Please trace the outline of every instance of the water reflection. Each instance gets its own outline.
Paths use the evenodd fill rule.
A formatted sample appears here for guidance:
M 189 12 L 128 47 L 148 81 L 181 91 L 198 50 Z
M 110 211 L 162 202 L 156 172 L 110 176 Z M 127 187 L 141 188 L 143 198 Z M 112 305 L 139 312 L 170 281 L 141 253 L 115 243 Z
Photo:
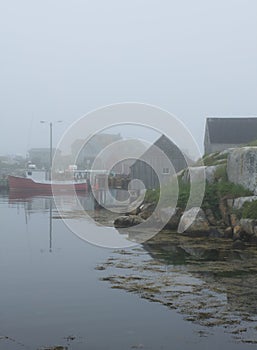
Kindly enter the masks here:
M 41 211 L 48 211 L 52 205 L 56 210 L 56 204 L 68 209 L 75 208 L 78 200 L 83 209 L 88 210 L 94 210 L 96 206 L 96 203 L 93 196 L 89 194 L 80 194 L 77 196 L 68 193 L 57 195 L 54 198 L 52 195 L 48 195 L 36 193 L 24 192 L 18 193 L 20 192 L 15 192 L 9 191 L 9 204 L 14 204 L 18 205 L 20 202 L 25 207 L 29 214 L 30 213 Z
M 83 194 L 79 196 L 75 196 L 67 194 L 54 197 L 50 195 L 43 195 L 23 192 L 19 193 L 10 191 L 8 198 L 9 205 L 16 208 L 18 213 L 19 211 L 24 210 L 26 226 L 28 226 L 31 215 L 41 214 L 43 213 L 48 215 L 48 224 L 49 246 L 49 252 L 51 253 L 53 250 L 53 219 L 61 218 L 57 210 L 57 206 L 62 207 L 64 211 L 67 210 L 68 212 L 76 210 L 78 202 L 80 207 L 87 211 L 94 211 L 97 206 L 96 202 L 92 196 Z
M 193 238 L 180 236 L 176 234 L 167 232 L 166 235 L 163 233 L 143 244 L 144 249 L 146 249 L 154 259 L 157 259 L 168 265 L 178 265 L 189 264 L 199 262 L 203 262 L 230 261 L 236 259 L 242 260 L 243 251 L 239 251 L 231 249 L 232 241 L 224 241 L 207 238 L 199 238 L 195 237 Z
M 210 289 L 218 291 L 222 293 L 226 293 L 229 309 L 241 313 L 245 312 L 249 315 L 256 316 L 257 312 L 256 297 L 257 299 L 257 253 L 256 246 L 249 245 L 247 249 L 242 251 L 232 249 L 230 240 L 222 240 L 206 238 L 192 238 L 184 237 L 174 234 L 165 234 L 163 233 L 153 239 L 143 244 L 144 249 L 150 254 L 152 258 L 165 264 L 171 269 L 180 267 L 181 270 L 201 279 L 207 284 Z
M 8 197 L 9 205 L 15 207 L 17 211 L 24 210 L 27 223 L 30 218 L 30 216 L 37 213 L 44 213 L 49 215 L 49 251 L 52 252 L 53 246 L 53 220 L 62 219 L 70 231 L 82 239 L 93 244 L 106 247 L 115 248 L 134 245 L 135 243 L 130 242 L 127 235 L 120 236 L 113 226 L 113 221 L 119 214 L 110 210 L 105 210 L 92 193 L 79 194 L 66 193 L 53 196 L 42 195 L 31 193 L 24 193 L 10 192 Z M 111 208 L 116 199 L 120 201 L 127 200 L 127 191 L 116 189 L 108 192 L 104 196 L 106 205 Z
M 0 198 L 1 216 L 0 255 L 1 297 L 0 334 L 12 337 L 16 342 L 9 342 L 6 348 L 4 341 L 0 339 L 0 348 L 15 350 L 20 348 L 43 349 L 49 345 L 63 345 L 75 350 L 94 349 L 129 349 L 142 347 L 156 349 L 170 349 L 170 344 L 174 343 L 183 349 L 212 350 L 225 345 L 227 350 L 246 349 L 242 344 L 238 345 L 230 342 L 230 337 L 215 329 L 205 337 L 199 338 L 199 326 L 185 321 L 173 310 L 168 311 L 154 303 L 145 303 L 135 296 L 124 293 L 121 288 L 137 293 L 143 298 L 160 302 L 171 308 L 175 308 L 195 320 L 202 321 L 208 312 L 216 312 L 216 320 L 225 319 L 226 325 L 231 321 L 233 314 L 238 313 L 238 319 L 255 316 L 254 295 L 251 290 L 256 287 L 255 274 L 253 279 L 243 277 L 241 288 L 242 295 L 237 296 L 238 289 L 231 290 L 231 277 L 220 276 L 217 272 L 228 273 L 229 269 L 213 269 L 223 262 L 228 267 L 239 267 L 238 261 L 249 262 L 247 254 L 237 259 L 237 255 L 230 260 L 225 257 L 230 247 L 225 245 L 222 253 L 217 257 L 210 251 L 218 248 L 218 241 L 211 246 L 201 241 L 175 240 L 174 236 L 164 234 L 149 241 L 143 246 L 132 249 L 114 252 L 87 244 L 77 239 L 59 219 L 60 215 L 57 211 L 52 197 L 28 196 L 22 199 L 10 196 Z M 92 208 L 92 198 L 82 196 L 75 200 L 67 196 L 61 196 L 57 199 L 67 209 L 66 214 L 72 220 L 80 222 L 83 212 L 77 212 L 78 217 L 74 219 L 73 209 L 77 207 L 78 200 L 83 208 Z M 110 214 L 104 210 L 92 210 L 92 216 L 102 222 L 110 220 Z M 85 230 L 94 236 L 99 234 L 97 222 L 84 226 Z M 99 280 L 103 277 L 115 283 L 116 290 L 111 289 L 107 284 Z M 237 310 L 240 303 L 251 309 L 254 314 Z M 102 261 L 108 261 L 105 267 L 98 269 L 94 268 Z M 75 338 L 71 345 L 67 344 L 66 339 L 73 334 Z M 111 233 L 119 235 L 116 230 L 110 228 Z M 105 226 L 104 235 L 108 236 Z M 25 344 L 19 348 L 18 343 Z M 203 254 L 202 249 L 208 252 Z
M 138 250 L 131 253 L 119 252 L 120 258 L 110 259 L 98 269 L 111 270 L 109 277 L 102 279 L 111 283 L 113 288 L 123 289 L 129 292 L 136 293 L 141 297 L 150 301 L 160 303 L 171 309 L 175 309 L 183 315 L 185 319 L 199 325 L 210 328 L 219 327 L 232 335 L 242 342 L 257 344 L 257 331 L 256 327 L 257 317 L 257 308 L 256 304 L 257 292 L 257 254 L 256 247 L 250 246 L 243 251 L 231 250 L 232 242 L 227 240 L 204 238 L 191 238 L 169 232 L 161 232 L 153 238 L 142 244 L 146 255 L 144 260 Z M 134 232 L 135 236 L 139 235 L 138 231 Z
M 135 256 L 132 255 L 128 265 L 130 270 L 134 265 L 134 271 L 143 272 L 147 271 L 154 274 L 148 276 L 146 280 L 144 275 L 141 281 L 144 285 L 151 283 L 153 290 L 158 284 L 159 301 L 165 303 L 167 298 L 175 299 L 175 295 L 166 296 L 162 283 L 162 267 L 155 278 L 155 270 L 151 268 L 151 261 L 158 262 L 162 266 L 166 274 L 170 273 L 173 277 L 175 272 L 193 286 L 195 281 L 191 278 L 199 279 L 203 288 L 201 289 L 198 285 L 194 287 L 202 298 L 198 299 L 192 290 L 191 297 L 183 295 L 183 286 L 176 284 L 176 278 L 173 282 L 178 292 L 181 288 L 181 298 L 179 308 L 186 302 L 192 308 L 198 309 L 203 297 L 205 301 L 205 309 L 201 307 L 203 313 L 216 301 L 216 307 L 209 312 L 213 319 L 212 312 L 216 312 L 215 324 L 221 323 L 228 324 L 231 317 L 237 324 L 241 324 L 252 319 L 257 321 L 257 307 L 256 303 L 257 293 L 257 248 L 249 245 L 244 251 L 232 250 L 232 241 L 209 238 L 191 238 L 168 232 L 162 232 L 142 245 L 145 251 L 151 256 L 152 260 L 145 265 L 141 262 L 137 267 Z M 108 242 L 110 236 L 95 229 L 97 225 L 112 226 L 109 212 L 99 208 L 92 195 L 83 195 L 76 197 L 65 195 L 55 197 L 47 196 L 28 196 L 22 198 L 9 195 L 9 205 L 16 207 L 19 211 L 23 205 L 27 224 L 31 216 L 44 212 L 48 218 L 49 242 L 48 250 L 51 254 L 54 250 L 54 242 L 53 221 L 63 216 L 74 222 L 79 222 L 84 216 L 85 212 L 89 213 L 94 221 L 94 226 L 84 226 L 89 242 L 91 234 L 94 240 L 99 236 L 100 243 L 105 235 Z M 129 228 L 127 238 L 136 242 L 138 236 L 142 239 L 143 233 Z M 126 289 L 133 288 L 124 281 L 120 284 Z M 112 233 L 122 237 L 117 231 L 110 227 Z M 56 206 L 62 207 L 62 214 L 56 210 Z M 221 301 L 218 295 L 223 296 Z M 210 295 L 205 291 L 210 290 Z M 141 284 L 136 280 L 137 285 Z M 234 319 L 237 313 L 237 320 Z M 206 318 L 206 322 L 210 320 Z

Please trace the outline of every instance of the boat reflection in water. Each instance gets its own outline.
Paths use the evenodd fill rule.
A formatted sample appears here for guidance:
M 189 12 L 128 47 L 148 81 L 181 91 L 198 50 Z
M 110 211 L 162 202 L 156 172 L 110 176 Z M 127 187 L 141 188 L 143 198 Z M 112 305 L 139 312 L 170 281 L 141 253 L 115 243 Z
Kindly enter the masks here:
M 19 211 L 23 209 L 25 214 L 25 220 L 28 227 L 28 223 L 31 218 L 31 215 L 36 214 L 49 214 L 49 252 L 52 252 L 53 222 L 53 218 L 59 217 L 56 207 L 55 200 L 62 203 L 67 206 L 67 202 L 69 208 L 73 207 L 75 203 L 73 196 L 68 194 L 59 196 L 54 198 L 52 195 L 43 195 L 26 192 L 22 192 L 18 193 L 17 191 L 9 191 L 9 205 L 15 206 L 17 209 Z M 86 208 L 94 208 L 94 202 L 85 195 L 80 197 L 81 204 Z

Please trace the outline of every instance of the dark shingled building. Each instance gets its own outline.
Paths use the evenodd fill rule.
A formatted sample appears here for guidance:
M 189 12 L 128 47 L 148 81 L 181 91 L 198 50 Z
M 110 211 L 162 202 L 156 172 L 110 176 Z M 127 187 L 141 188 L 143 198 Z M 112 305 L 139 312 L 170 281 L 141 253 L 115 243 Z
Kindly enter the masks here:
M 209 154 L 214 152 L 218 152 L 232 147 L 238 147 L 244 144 L 246 144 L 252 141 L 257 140 L 257 117 L 243 117 L 241 118 L 206 118 L 205 136 L 204 143 L 205 154 Z
M 154 189 L 159 187 L 159 180 L 156 173 L 153 169 L 159 169 L 162 178 L 160 179 L 162 183 L 169 179 L 174 173 L 170 166 L 170 162 L 171 162 L 176 172 L 177 172 L 187 167 L 187 163 L 186 159 L 184 155 L 177 146 L 164 135 L 162 135 L 154 144 L 154 145 L 147 149 L 140 159 L 136 160 L 134 164 L 130 167 L 131 171 L 131 179 L 140 179 L 144 184 L 146 189 Z M 166 156 L 162 156 L 159 152 L 156 152 L 156 147 L 164 152 Z M 187 158 L 189 163 L 193 162 Z

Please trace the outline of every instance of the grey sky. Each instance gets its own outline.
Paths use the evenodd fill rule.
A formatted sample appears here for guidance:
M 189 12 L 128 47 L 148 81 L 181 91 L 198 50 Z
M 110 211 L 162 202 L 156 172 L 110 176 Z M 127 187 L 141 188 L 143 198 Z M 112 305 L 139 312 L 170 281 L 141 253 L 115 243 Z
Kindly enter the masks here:
M 126 101 L 143 102 L 159 106 L 178 116 L 188 127 L 202 149 L 205 115 L 257 115 L 257 0 L 251 0 L 132 0 L 128 1 L 112 0 L 105 1 L 67 0 L 9 0 L 0 2 L 0 43 L 1 47 L 0 64 L 0 113 L 1 117 L 0 140 L 0 154 L 15 152 L 25 154 L 27 148 L 33 147 L 48 146 L 48 126 L 39 123 L 40 119 L 65 121 L 54 128 L 56 142 L 67 127 L 74 121 L 91 110 L 107 104 Z

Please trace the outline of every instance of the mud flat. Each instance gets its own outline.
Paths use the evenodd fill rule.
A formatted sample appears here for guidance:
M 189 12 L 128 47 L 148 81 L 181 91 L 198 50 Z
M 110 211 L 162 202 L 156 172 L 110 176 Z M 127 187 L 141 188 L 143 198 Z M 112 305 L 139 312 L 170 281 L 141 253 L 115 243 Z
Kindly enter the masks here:
M 96 266 L 96 270 L 105 275 L 98 277 L 103 281 L 110 283 L 111 288 L 119 289 L 136 294 L 140 297 L 149 301 L 159 303 L 182 314 L 185 319 L 199 326 L 199 335 L 206 335 L 217 327 L 221 327 L 226 333 L 230 333 L 234 341 L 252 344 L 257 344 L 257 254 L 256 247 L 249 245 L 243 250 L 231 250 L 231 242 L 223 239 L 197 238 L 182 237 L 177 234 L 162 232 L 141 246 L 127 250 L 116 250 L 108 260 Z

